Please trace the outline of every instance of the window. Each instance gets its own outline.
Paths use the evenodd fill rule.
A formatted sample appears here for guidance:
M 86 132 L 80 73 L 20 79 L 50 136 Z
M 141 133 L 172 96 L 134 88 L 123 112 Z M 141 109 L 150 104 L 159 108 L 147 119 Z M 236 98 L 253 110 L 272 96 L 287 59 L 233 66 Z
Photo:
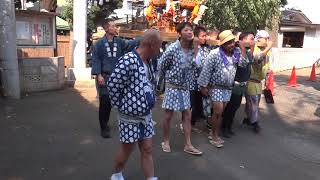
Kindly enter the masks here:
M 302 48 L 303 46 L 304 38 L 304 34 L 306 33 L 302 32 L 284 32 L 283 35 L 283 43 L 282 47 L 293 48 Z
M 53 18 L 51 17 L 43 17 L 35 15 L 34 16 L 26 17 L 17 17 L 16 20 L 16 25 L 17 45 L 20 46 L 53 46 L 54 42 L 53 35 Z

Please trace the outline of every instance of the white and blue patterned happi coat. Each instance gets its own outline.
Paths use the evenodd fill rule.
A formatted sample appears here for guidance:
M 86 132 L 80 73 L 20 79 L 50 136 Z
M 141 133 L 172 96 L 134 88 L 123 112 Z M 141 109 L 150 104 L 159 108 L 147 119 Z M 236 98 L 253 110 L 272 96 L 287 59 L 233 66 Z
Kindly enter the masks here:
M 197 80 L 199 77 L 203 67 L 207 58 L 207 57 L 212 49 L 210 46 L 202 46 L 200 47 L 195 59 L 196 65 L 197 65 L 192 74 L 193 75 L 191 84 L 190 85 L 190 90 L 193 91 L 200 91 L 200 88 L 198 84 Z
M 149 115 L 154 104 L 150 104 L 150 98 L 148 98 L 147 94 L 152 94 L 153 101 L 155 101 L 153 91 L 153 85 L 151 84 L 152 80 L 148 80 L 146 76 L 146 71 L 143 66 L 142 62 L 139 56 L 135 50 L 133 50 L 120 58 L 119 61 L 109 79 L 107 85 L 112 106 L 118 109 L 119 113 L 133 117 L 143 117 Z M 149 65 L 149 75 L 154 78 L 154 75 Z
M 165 82 L 181 87 L 182 89 L 171 88 L 165 87 L 165 96 L 163 101 L 162 108 L 170 110 L 179 111 L 183 111 L 190 108 L 190 86 L 193 78 L 192 74 L 196 65 L 193 56 L 194 52 L 191 50 L 186 60 L 179 39 L 177 41 L 171 44 L 166 50 L 160 58 L 158 63 L 159 71 L 159 76 L 165 76 Z
M 241 56 L 240 55 L 239 63 L 235 64 L 231 62 L 228 63 L 232 63 L 227 68 L 224 64 L 218 48 L 213 50 L 212 50 L 208 56 L 203 68 L 198 79 L 198 82 L 199 86 L 203 87 L 207 87 L 208 85 L 215 86 L 213 85 L 222 86 L 227 86 L 231 88 L 232 88 L 234 84 L 234 80 L 237 68 L 237 66 L 245 67 L 249 62 L 248 58 Z M 229 102 L 231 96 L 232 90 L 224 89 L 218 89 L 212 88 L 209 92 L 210 97 L 213 102 Z M 239 51 L 240 54 L 240 48 L 236 48 L 235 51 Z

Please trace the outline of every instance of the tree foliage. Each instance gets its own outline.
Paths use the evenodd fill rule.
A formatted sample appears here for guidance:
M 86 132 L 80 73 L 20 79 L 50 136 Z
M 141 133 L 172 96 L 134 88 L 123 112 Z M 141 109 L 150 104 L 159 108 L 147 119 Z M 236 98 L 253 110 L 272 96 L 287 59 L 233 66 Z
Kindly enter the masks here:
M 73 0 L 66 0 L 66 4 L 63 8 L 63 13 L 62 11 L 61 17 L 67 21 L 68 21 L 72 28 L 73 14 Z
M 206 4 L 208 8 L 205 15 L 204 20 L 204 24 L 211 28 L 215 28 L 219 30 L 232 29 L 239 29 L 242 31 L 255 31 L 259 28 L 262 29 L 267 28 L 271 30 L 277 29 L 280 17 L 280 7 L 288 3 L 286 0 L 207 0 Z
M 100 23 L 104 19 L 110 15 L 116 9 L 121 7 L 122 3 L 122 1 L 114 0 L 109 0 L 108 2 L 104 1 L 103 5 L 100 5 L 97 0 L 88 0 L 87 19 L 87 24 L 88 28 L 92 30 L 95 29 L 96 25 Z M 67 20 L 70 24 L 72 24 L 73 16 L 73 0 L 67 0 L 67 4 L 63 9 L 62 15 L 61 15 L 63 19 Z
M 92 2 L 89 4 L 88 9 L 88 26 L 89 24 L 89 18 L 92 22 L 90 23 L 94 24 L 98 24 L 102 22 L 100 21 L 104 19 L 107 17 L 112 14 L 115 9 L 123 7 L 122 6 L 122 0 L 109 0 L 104 2 L 103 5 L 95 4 L 94 1 L 96 0 L 87 0 Z

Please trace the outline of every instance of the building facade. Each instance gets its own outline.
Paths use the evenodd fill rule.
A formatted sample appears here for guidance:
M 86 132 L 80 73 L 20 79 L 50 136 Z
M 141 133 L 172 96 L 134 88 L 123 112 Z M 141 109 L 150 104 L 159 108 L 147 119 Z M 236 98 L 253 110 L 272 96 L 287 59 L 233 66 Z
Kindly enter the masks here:
M 287 9 L 282 11 L 282 16 L 279 31 L 277 32 L 275 48 L 273 48 L 274 59 L 273 66 L 273 71 L 279 71 L 291 69 L 295 66 L 297 68 L 311 67 L 320 57 L 320 24 L 313 23 L 302 11 L 293 9 Z

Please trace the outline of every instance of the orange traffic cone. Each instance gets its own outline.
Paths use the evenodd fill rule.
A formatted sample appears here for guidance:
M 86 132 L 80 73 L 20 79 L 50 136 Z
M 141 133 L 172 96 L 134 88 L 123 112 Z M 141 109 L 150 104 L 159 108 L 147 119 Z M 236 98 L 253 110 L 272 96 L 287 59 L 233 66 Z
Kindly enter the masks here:
M 312 81 L 316 81 L 316 77 L 315 64 L 313 64 L 312 69 L 309 80 Z
M 291 76 L 290 79 L 288 83 L 289 86 L 294 87 L 297 85 L 296 76 L 295 65 L 292 70 Z
M 274 78 L 273 71 L 271 70 L 268 76 L 267 85 L 267 87 L 266 88 L 270 90 L 273 96 L 274 96 Z

